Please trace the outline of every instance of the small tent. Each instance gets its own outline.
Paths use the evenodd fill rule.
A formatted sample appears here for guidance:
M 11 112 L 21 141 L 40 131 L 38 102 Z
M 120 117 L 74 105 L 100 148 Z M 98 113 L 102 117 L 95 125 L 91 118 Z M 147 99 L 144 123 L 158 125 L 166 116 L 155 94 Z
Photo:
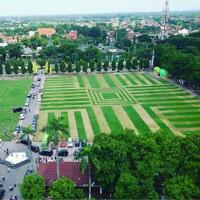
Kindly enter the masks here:
M 160 69 L 160 77 L 167 77 L 168 73 L 166 70 L 162 69 Z

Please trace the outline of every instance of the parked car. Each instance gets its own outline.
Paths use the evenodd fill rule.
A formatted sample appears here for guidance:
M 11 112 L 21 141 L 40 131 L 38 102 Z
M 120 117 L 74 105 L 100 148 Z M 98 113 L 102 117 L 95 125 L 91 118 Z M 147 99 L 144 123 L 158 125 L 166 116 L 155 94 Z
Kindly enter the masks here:
M 27 96 L 27 98 L 31 98 L 32 96 L 32 94 L 30 92 Z
M 38 153 L 40 151 L 39 146 L 35 145 L 31 145 L 30 147 L 31 151 L 36 152 L 34 153 Z
M 19 107 L 15 108 L 12 108 L 12 110 L 14 113 L 21 112 L 22 112 L 23 108 Z
M 66 149 L 61 149 L 60 151 L 59 149 L 58 156 L 59 156 L 63 157 L 61 156 L 66 157 L 68 156 L 68 150 Z
M 40 87 L 38 91 L 41 93 L 42 91 L 42 87 L 41 89 Z
M 3 185 L 4 184 L 0 183 L 0 187 L 3 187 Z
M 25 104 L 25 106 L 29 106 L 29 102 L 26 101 Z
M 26 114 L 27 111 L 25 107 L 24 109 L 23 107 L 22 114 Z
M 73 155 L 76 156 L 78 156 L 76 155 L 82 151 L 82 148 L 78 148 L 78 149 L 74 151 Z
M 31 129 L 32 132 L 36 132 L 36 125 L 34 124 L 32 124 Z
M 26 119 L 25 118 L 25 115 L 24 114 L 20 114 L 20 115 L 19 119 L 22 120 Z
M 75 141 L 75 147 L 79 147 L 80 145 L 80 140 L 77 138 Z
M 5 190 L 4 189 L 0 189 L 0 200 L 3 199 L 5 192 Z
M 37 81 L 41 81 L 41 77 L 39 77 L 38 76 Z
M 25 176 L 27 176 L 31 174 L 32 172 L 33 174 L 33 170 L 27 169 L 25 173 Z
M 43 150 L 39 152 L 40 155 L 45 156 L 51 157 L 53 154 L 53 150 Z
M 59 144 L 60 147 L 63 148 L 67 146 L 66 142 L 65 141 L 61 141 Z
M 87 145 L 87 140 L 83 139 L 82 141 L 81 139 L 81 146 L 84 147 Z
M 72 138 L 68 138 L 68 140 L 67 144 L 68 148 L 72 148 L 73 146 Z
M 41 102 L 41 97 L 38 97 L 38 102 Z
M 35 88 L 35 83 L 32 83 L 31 88 Z
M 20 140 L 20 143 L 28 146 L 29 142 L 27 139 L 24 139 Z M 30 139 L 30 144 L 31 146 L 32 142 Z
M 36 114 L 34 115 L 34 119 L 38 120 L 39 116 L 40 115 Z
M 35 89 L 33 92 L 33 96 L 36 96 L 37 93 Z

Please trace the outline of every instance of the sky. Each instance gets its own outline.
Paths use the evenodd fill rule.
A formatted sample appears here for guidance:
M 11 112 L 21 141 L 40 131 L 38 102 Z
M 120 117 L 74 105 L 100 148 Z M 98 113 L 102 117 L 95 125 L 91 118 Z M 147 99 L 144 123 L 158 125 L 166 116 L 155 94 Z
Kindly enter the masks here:
M 0 16 L 8 16 L 41 15 L 60 15 L 81 14 L 85 14 L 114 13 L 118 12 L 122 13 L 129 12 L 145 12 L 162 11 L 164 4 L 164 0 L 0 0 Z M 200 0 L 170 0 L 170 10 L 175 11 L 200 10 Z

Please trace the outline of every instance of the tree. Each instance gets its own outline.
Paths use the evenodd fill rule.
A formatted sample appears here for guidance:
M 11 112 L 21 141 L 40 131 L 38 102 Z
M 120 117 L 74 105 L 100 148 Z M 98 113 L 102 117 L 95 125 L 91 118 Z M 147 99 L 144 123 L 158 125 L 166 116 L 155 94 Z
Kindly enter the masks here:
M 109 63 L 108 61 L 105 61 L 103 66 L 104 70 L 104 71 L 108 71 Z
M 187 176 L 176 176 L 178 177 L 174 177 L 165 182 L 164 187 L 164 194 L 165 194 L 167 198 L 171 199 L 184 200 L 193 199 L 197 199 L 200 197 L 200 193 L 199 188 L 195 185 L 193 183 L 191 179 Z
M 136 177 L 132 176 L 130 172 L 125 172 L 127 173 L 122 173 L 117 182 L 115 189 L 114 195 L 114 199 L 140 199 L 141 195 L 140 192 L 140 186 L 138 184 L 138 179 L 137 181 Z
M 7 61 L 5 65 L 5 70 L 6 74 L 11 74 L 12 70 L 11 69 L 11 62 L 9 61 Z
M 29 154 L 31 158 L 29 159 L 31 159 L 32 169 L 33 170 L 34 170 L 33 163 L 32 155 L 31 146 L 30 147 L 31 144 L 30 135 L 34 135 L 31 129 L 31 126 L 25 126 L 27 127 L 23 127 L 22 132 L 23 132 L 21 136 L 20 137 L 21 140 L 22 138 L 26 137 L 28 141 L 28 146 Z
M 101 71 L 102 67 L 102 65 L 101 61 L 98 61 L 97 66 L 97 71 Z
M 3 74 L 3 65 L 0 61 L 0 74 Z
M 89 64 L 89 66 L 92 73 L 95 69 L 95 64 L 96 64 L 94 60 L 92 60 Z
M 45 195 L 45 182 L 43 177 L 37 174 L 30 174 L 32 175 L 25 176 L 22 185 L 20 187 L 20 191 L 22 196 L 24 200 L 39 200 L 44 199 Z
M 111 66 L 112 64 L 112 71 L 115 71 L 116 69 L 116 62 L 117 61 L 113 60 Z
M 46 127 L 43 128 L 43 131 L 47 132 L 51 141 L 53 142 L 56 147 L 56 170 L 57 178 L 61 177 L 60 176 L 59 166 L 58 151 L 58 145 L 60 140 L 63 139 L 64 136 L 68 136 L 68 128 L 66 124 L 65 118 L 64 118 L 61 116 L 57 118 L 54 116 L 53 116 Z
M 49 196 L 55 200 L 62 199 L 84 199 L 84 195 L 83 190 L 75 188 L 74 182 L 69 179 L 65 177 L 62 177 L 55 181 L 51 184 L 48 192 Z
M 29 59 L 28 64 L 28 70 L 29 74 L 32 74 L 33 72 L 33 65 L 31 61 Z
M 124 62 L 121 58 L 118 63 L 118 69 L 120 72 L 123 68 L 123 66 L 124 68 L 123 63 Z
M 132 69 L 132 64 L 129 58 L 126 62 L 126 69 L 128 70 Z
M 66 64 L 64 60 L 62 60 L 60 64 L 60 68 L 61 72 L 66 72 L 67 68 L 66 69 Z
M 77 160 L 81 160 L 80 169 L 82 173 L 88 169 L 89 173 L 89 199 L 91 199 L 91 165 L 92 165 L 97 169 L 99 169 L 99 164 L 96 158 L 92 153 L 91 148 L 92 147 L 88 145 L 86 146 L 76 155 L 75 159 Z

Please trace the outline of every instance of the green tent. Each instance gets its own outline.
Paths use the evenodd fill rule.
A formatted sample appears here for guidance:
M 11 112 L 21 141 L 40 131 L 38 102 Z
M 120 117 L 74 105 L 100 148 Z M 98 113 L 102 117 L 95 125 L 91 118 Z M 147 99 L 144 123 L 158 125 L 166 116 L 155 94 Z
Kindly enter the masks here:
M 168 73 L 166 70 L 162 69 L 160 69 L 160 77 L 167 77 Z
M 154 69 L 154 73 L 155 71 L 158 75 L 160 72 L 160 67 L 156 66 Z

